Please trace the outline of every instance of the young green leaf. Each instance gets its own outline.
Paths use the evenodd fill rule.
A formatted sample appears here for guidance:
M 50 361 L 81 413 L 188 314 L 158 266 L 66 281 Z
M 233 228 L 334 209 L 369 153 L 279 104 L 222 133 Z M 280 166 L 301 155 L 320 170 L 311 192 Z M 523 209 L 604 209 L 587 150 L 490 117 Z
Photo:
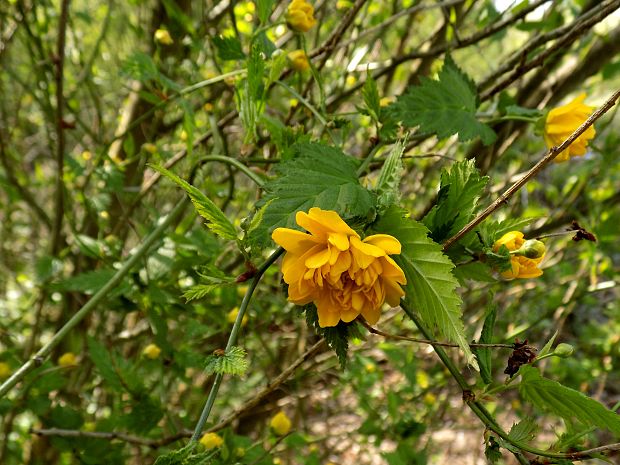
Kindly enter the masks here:
M 242 60 L 246 58 L 246 56 L 242 49 L 242 46 L 240 42 L 237 38 L 233 37 L 214 36 L 212 39 L 217 51 L 218 58 L 222 60 Z
M 92 337 L 88 337 L 87 342 L 90 358 L 101 376 L 112 389 L 119 392 L 124 390 L 123 383 L 114 367 L 111 356 L 106 348 Z
M 514 441 L 518 443 L 527 443 L 534 439 L 538 426 L 534 419 L 530 418 L 525 418 L 517 423 L 513 425 L 509 432 L 508 436 Z
M 539 352 L 537 357 L 541 357 L 546 355 L 551 352 L 552 347 L 555 340 L 558 334 L 558 333 L 557 329 L 547 342 Z
M 460 141 L 467 141 L 479 136 L 485 145 L 491 144 L 497 136 L 490 127 L 477 120 L 476 111 L 479 104 L 475 86 L 471 79 L 457 67 L 452 58 L 448 55 L 436 81 L 423 77 L 420 85 L 409 87 L 406 93 L 400 96 L 397 101 L 392 107 L 397 117 L 408 127 L 414 127 L 419 126 L 421 131 L 425 133 L 434 133 L 441 139 L 457 134 Z
M 273 6 L 274 0 L 258 0 L 254 3 L 256 3 L 257 10 L 259 21 L 262 23 L 266 23 L 269 18 L 271 11 Z
M 219 208 L 199 190 L 168 170 L 160 166 L 153 164 L 149 164 L 149 166 L 174 182 L 186 192 L 190 198 L 198 214 L 207 220 L 206 226 L 214 233 L 225 239 L 235 240 L 237 237 L 237 233 L 233 225 Z
M 394 146 L 383 165 L 379 176 L 375 190 L 377 194 L 377 205 L 380 210 L 385 209 L 391 205 L 397 203 L 400 197 L 400 182 L 403 172 L 403 167 L 401 158 L 405 147 L 403 142 L 399 141 Z
M 519 370 L 522 380 L 519 387 L 521 395 L 539 409 L 553 413 L 568 421 L 576 420 L 584 425 L 606 429 L 620 437 L 620 415 L 608 409 L 595 400 L 586 396 L 580 392 L 562 385 L 555 381 L 543 378 L 537 368 L 524 364 Z
M 431 231 L 431 236 L 436 242 L 440 242 L 456 233 L 469 222 L 475 210 L 479 199 L 488 181 L 488 177 L 480 175 L 473 160 L 465 160 L 452 165 L 450 171 L 444 170 L 441 175 L 440 189 L 437 203 L 425 217 L 422 221 Z
M 402 246 L 402 253 L 394 258 L 405 273 L 407 280 L 405 288 L 407 301 L 415 308 L 428 328 L 437 328 L 440 335 L 459 345 L 465 354 L 469 364 L 478 370 L 478 364 L 469 346 L 461 317 L 461 300 L 456 291 L 458 282 L 451 273 L 455 265 L 442 253 L 440 245 L 432 241 L 428 236 L 428 229 L 422 224 L 404 217 L 404 211 L 396 207 L 391 207 L 373 227 L 376 232 L 389 234 L 397 238 Z
M 270 243 L 270 233 L 277 227 L 296 228 L 295 215 L 297 211 L 307 211 L 312 207 L 319 207 L 323 209 L 336 211 L 345 219 L 356 217 L 371 218 L 374 214 L 374 195 L 360 185 L 356 172 L 356 162 L 336 148 L 314 143 L 303 143 L 294 145 L 295 159 L 282 163 L 275 169 L 279 177 L 265 184 L 266 194 L 257 206 L 262 207 L 257 214 L 263 216 L 259 223 L 252 221 L 253 225 L 249 232 L 250 243 L 263 247 Z
M 378 121 L 381 108 L 380 107 L 380 99 L 376 83 L 370 72 L 368 72 L 366 80 L 362 89 L 362 97 L 363 97 L 366 109 L 374 121 Z
M 489 384 L 493 382 L 492 371 L 492 358 L 491 349 L 488 347 L 478 347 L 474 350 L 480 366 L 480 373 L 482 378 L 485 383 Z M 479 341 L 479 343 L 487 344 L 492 343 L 495 322 L 497 311 L 497 305 L 491 303 L 487 311 Z
M 210 374 L 215 373 L 237 375 L 243 375 L 247 370 L 248 366 L 248 362 L 246 358 L 246 350 L 240 347 L 233 346 L 228 350 L 223 353 L 210 355 L 207 359 L 205 369 L 206 372 Z

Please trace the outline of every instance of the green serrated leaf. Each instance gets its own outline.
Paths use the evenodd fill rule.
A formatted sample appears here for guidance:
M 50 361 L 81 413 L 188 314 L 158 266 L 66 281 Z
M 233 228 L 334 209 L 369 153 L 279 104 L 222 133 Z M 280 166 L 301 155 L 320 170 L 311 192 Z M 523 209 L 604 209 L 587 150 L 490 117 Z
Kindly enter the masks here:
M 501 451 L 498 443 L 493 436 L 490 436 L 488 442 L 485 446 L 485 456 L 488 462 L 493 465 L 497 463 L 502 457 Z
M 473 160 L 466 160 L 452 165 L 450 171 L 442 170 L 439 194 L 437 203 L 425 217 L 422 221 L 431 231 L 431 238 L 437 242 L 443 241 L 457 232 L 471 220 L 479 199 L 489 179 L 487 176 L 480 176 Z
M 154 428 L 162 417 L 164 413 L 160 403 L 157 399 L 146 396 L 139 399 L 132 399 L 130 403 L 131 407 L 131 411 L 123 418 L 125 424 L 128 430 L 136 432 L 149 433 L 147 432 Z
M 188 301 L 203 298 L 217 288 L 233 284 L 236 280 L 232 277 L 228 276 L 218 269 L 213 266 L 207 266 L 198 273 L 205 282 L 196 284 L 192 286 L 184 292 L 183 297 Z
M 350 323 L 339 322 L 337 326 L 324 328 L 319 326 L 317 310 L 313 303 L 302 307 L 305 314 L 306 322 L 309 327 L 314 329 L 317 335 L 324 337 L 328 345 L 336 354 L 342 369 L 344 370 L 347 364 L 348 342 L 349 337 L 357 337 L 363 339 L 358 325 L 354 322 Z
M 196 452 L 196 447 L 198 443 L 192 441 L 182 448 L 178 450 L 175 450 L 159 456 L 153 465 L 206 465 L 212 462 L 213 451 Z
M 377 185 L 375 189 L 377 196 L 377 206 L 379 210 L 383 210 L 392 205 L 397 203 L 400 197 L 400 183 L 403 172 L 404 171 L 401 158 L 405 148 L 404 141 L 399 141 L 394 146 L 383 165 L 377 181 Z
M 491 349 L 488 347 L 479 347 L 474 350 L 480 366 L 480 373 L 483 380 L 487 385 L 493 382 L 492 371 L 492 358 Z M 480 338 L 478 342 L 484 344 L 489 344 L 493 342 L 493 334 L 497 310 L 497 305 L 491 303 L 486 314 Z
M 149 164 L 149 166 L 174 182 L 186 192 L 190 198 L 198 214 L 207 220 L 206 226 L 214 233 L 226 239 L 235 240 L 237 237 L 236 229 L 233 225 L 219 208 L 199 190 L 168 170 L 160 166 L 153 164 Z
M 307 211 L 312 207 L 319 207 L 323 209 L 336 211 L 345 219 L 356 217 L 368 218 L 374 215 L 375 202 L 373 194 L 360 185 L 356 172 L 356 162 L 336 148 L 316 143 L 300 143 L 293 147 L 296 157 L 289 161 L 280 164 L 276 169 L 278 177 L 265 185 L 266 194 L 258 205 L 263 209 L 257 214 L 262 216 L 262 221 L 251 230 L 249 238 L 251 243 L 264 247 L 270 243 L 270 233 L 277 227 L 297 228 L 295 221 L 296 211 Z
M 422 224 L 405 217 L 405 212 L 399 208 L 392 206 L 373 227 L 376 232 L 389 234 L 397 238 L 402 246 L 402 253 L 394 258 L 406 275 L 407 283 L 405 287 L 406 299 L 417 312 L 428 328 L 437 328 L 440 335 L 458 344 L 466 355 L 467 363 L 478 370 L 478 365 L 466 339 L 460 306 L 462 301 L 456 292 L 458 282 L 451 273 L 455 265 L 442 253 L 441 246 L 428 237 L 428 229 Z
M 381 109 L 380 104 L 380 98 L 377 87 L 376 82 L 373 77 L 371 73 L 367 73 L 367 77 L 361 92 L 363 97 L 366 109 L 374 121 L 378 120 Z
M 539 409 L 553 413 L 568 421 L 575 420 L 585 425 L 602 429 L 607 429 L 620 437 L 620 415 L 608 409 L 595 400 L 586 396 L 580 392 L 564 386 L 557 382 L 549 379 L 543 378 L 537 368 L 524 364 L 519 370 L 522 380 L 519 387 L 521 395 Z
M 261 23 L 265 23 L 268 20 L 273 6 L 274 0 L 257 0 L 256 3 L 257 11 L 259 20 Z
M 518 443 L 527 443 L 534 439 L 538 426 L 535 420 L 531 418 L 525 418 L 517 423 L 513 425 L 508 434 L 509 438 Z
M 555 340 L 558 334 L 558 333 L 557 329 L 552 336 L 543 347 L 538 354 L 538 358 L 546 355 L 551 352 L 552 347 Z
M 99 270 L 88 271 L 61 281 L 50 284 L 50 289 L 54 291 L 72 291 L 81 292 L 89 295 L 97 292 L 116 274 L 116 270 L 104 268 Z M 117 295 L 129 290 L 129 286 L 124 282 L 112 291 L 112 295 Z
M 113 365 L 112 358 L 106 348 L 92 337 L 88 337 L 87 341 L 90 358 L 101 376 L 113 390 L 120 392 L 124 390 L 123 384 L 118 374 Z
M 241 42 L 235 37 L 216 36 L 212 38 L 213 43 L 217 50 L 217 56 L 222 60 L 242 60 L 246 58 L 246 56 L 242 49 Z
M 491 144 L 497 136 L 490 127 L 477 120 L 476 115 L 476 110 L 479 104 L 475 86 L 472 80 L 458 68 L 449 55 L 447 57 L 436 81 L 422 77 L 420 86 L 411 86 L 404 95 L 401 95 L 392 107 L 397 117 L 408 127 L 414 127 L 419 126 L 421 131 L 425 133 L 433 133 L 442 139 L 458 133 L 458 139 L 463 142 L 479 136 L 485 145 Z
M 205 371 L 210 374 L 215 373 L 221 374 L 242 375 L 246 372 L 249 364 L 246 358 L 246 350 L 240 347 L 234 346 L 222 354 L 214 354 L 207 357 Z

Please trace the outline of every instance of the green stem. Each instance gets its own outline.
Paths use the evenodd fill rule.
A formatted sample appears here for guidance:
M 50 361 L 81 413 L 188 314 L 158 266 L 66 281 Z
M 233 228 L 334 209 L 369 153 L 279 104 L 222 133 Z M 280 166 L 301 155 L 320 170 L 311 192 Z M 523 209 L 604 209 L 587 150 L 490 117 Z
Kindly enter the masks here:
M 211 155 L 209 156 L 201 157 L 200 160 L 205 162 L 212 161 L 217 161 L 231 165 L 235 167 L 245 174 L 261 188 L 264 186 L 265 181 L 258 175 L 245 165 L 236 159 L 229 157 L 221 155 Z
M 365 173 L 373 159 L 375 155 L 378 151 L 383 145 L 381 143 L 377 144 L 365 158 L 360 166 L 357 171 L 357 176 L 360 177 Z
M 252 280 L 240 306 L 236 319 L 231 330 L 225 351 L 230 350 L 236 342 L 238 334 L 242 325 L 242 321 L 254 291 L 263 275 L 267 270 L 278 258 L 284 251 L 282 247 L 273 252 L 257 271 Z M 197 441 L 200 437 L 208 418 L 218 393 L 223 377 L 223 373 L 217 373 L 213 384 L 191 439 L 192 442 Z
M 110 291 L 116 287 L 138 262 L 140 262 L 163 233 L 173 222 L 185 207 L 187 200 L 183 199 L 179 202 L 162 222 L 149 234 L 140 247 L 124 264 L 104 286 L 49 340 L 43 347 L 0 386 L 0 399 L 5 394 L 31 371 L 42 364 L 52 351 L 72 329 L 76 327 L 107 295 Z

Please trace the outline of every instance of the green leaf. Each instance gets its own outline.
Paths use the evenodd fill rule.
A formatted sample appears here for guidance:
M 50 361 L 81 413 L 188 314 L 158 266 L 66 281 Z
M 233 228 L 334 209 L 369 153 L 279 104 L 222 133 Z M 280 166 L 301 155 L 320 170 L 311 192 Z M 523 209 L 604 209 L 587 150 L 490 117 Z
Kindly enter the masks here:
M 477 202 L 481 195 L 487 183 L 489 178 L 480 176 L 473 160 L 466 160 L 452 165 L 450 171 L 442 170 L 439 194 L 437 203 L 425 217 L 422 221 L 431 231 L 431 238 L 437 242 L 441 242 L 457 232 L 470 221 L 477 206 Z
M 381 109 L 380 104 L 380 99 L 376 83 L 370 72 L 369 72 L 361 92 L 367 111 L 374 121 L 378 120 Z
M 453 274 L 463 286 L 469 280 L 484 282 L 496 282 L 496 278 L 492 276 L 490 269 L 487 265 L 479 261 L 459 265 L 453 270 Z
M 228 276 L 213 266 L 207 266 L 200 271 L 199 274 L 205 282 L 192 286 L 184 292 L 183 297 L 188 301 L 203 298 L 217 288 L 235 283 L 235 278 Z
M 423 77 L 419 86 L 409 87 L 406 93 L 400 96 L 395 104 L 391 106 L 398 118 L 408 127 L 414 127 L 419 126 L 421 131 L 425 133 L 433 133 L 442 139 L 458 133 L 458 140 L 464 142 L 479 136 L 485 145 L 491 144 L 496 138 L 494 131 L 488 126 L 478 121 L 476 117 L 476 111 L 479 104 L 475 86 L 472 80 L 458 68 L 448 55 L 436 81 Z
M 517 423 L 513 425 L 508 434 L 509 438 L 518 443 L 527 443 L 534 439 L 538 426 L 535 420 L 531 418 L 525 418 Z
M 258 0 L 254 3 L 256 3 L 257 11 L 259 20 L 261 23 L 265 23 L 268 20 L 273 6 L 274 0 Z
M 488 442 L 485 446 L 485 456 L 488 462 L 493 465 L 497 463 L 502 457 L 501 451 L 498 443 L 493 436 L 490 436 Z
M 70 291 L 81 292 L 89 295 L 97 292 L 116 274 L 116 270 L 104 268 L 104 269 L 89 271 L 52 284 L 50 285 L 50 289 L 54 291 Z M 113 295 L 117 295 L 127 291 L 128 287 L 125 282 L 110 293 Z
M 279 176 L 265 185 L 266 194 L 258 205 L 263 208 L 257 213 L 263 217 L 258 224 L 254 222 L 249 232 L 250 242 L 259 246 L 267 246 L 270 242 L 270 233 L 277 227 L 296 228 L 295 215 L 297 211 L 307 211 L 312 207 L 317 207 L 338 212 L 344 219 L 350 219 L 355 217 L 370 218 L 374 215 L 374 197 L 369 191 L 360 185 L 356 172 L 356 162 L 336 148 L 314 143 L 301 143 L 294 146 L 295 158 L 278 166 L 275 170 Z
M 363 340 L 360 330 L 355 322 L 349 323 L 345 323 L 341 321 L 334 327 L 320 327 L 318 321 L 318 314 L 314 304 L 310 304 L 303 307 L 303 311 L 305 312 L 306 322 L 309 327 L 313 328 L 317 335 L 324 337 L 329 347 L 335 352 L 341 367 L 344 370 L 347 364 L 348 343 L 349 337 L 356 337 Z
M 377 195 L 377 205 L 379 210 L 383 210 L 399 201 L 400 195 L 400 182 L 404 170 L 401 158 L 405 148 L 404 141 L 399 141 L 394 146 L 383 165 L 377 181 L 375 191 Z
M 199 190 L 168 170 L 160 166 L 153 164 L 149 164 L 149 166 L 174 182 L 184 190 L 190 198 L 198 214 L 207 220 L 206 226 L 214 233 L 226 239 L 235 240 L 237 237 L 236 229 L 233 225 L 219 208 Z
M 153 465 L 206 465 L 212 462 L 213 451 L 210 451 L 195 453 L 197 442 L 190 442 L 185 446 L 179 450 L 175 450 L 159 456 Z
M 210 374 L 215 373 L 221 374 L 242 375 L 247 371 L 248 366 L 248 362 L 246 358 L 246 350 L 240 347 L 233 346 L 222 354 L 213 354 L 207 357 L 205 371 Z
M 551 352 L 552 347 L 555 340 L 558 334 L 558 333 L 557 329 L 552 336 L 543 347 L 539 352 L 537 357 L 541 357 L 546 355 Z
M 101 344 L 91 337 L 88 337 L 87 343 L 91 360 L 97 369 L 102 378 L 107 382 L 112 389 L 120 392 L 124 390 L 123 384 L 118 374 L 113 365 L 112 358 L 106 348 Z
M 234 37 L 214 36 L 212 39 L 213 43 L 217 50 L 217 56 L 222 60 L 242 60 L 246 58 L 246 56 L 242 49 L 241 41 Z
M 483 380 L 487 384 L 493 383 L 492 370 L 492 359 L 491 348 L 487 347 L 477 347 L 474 350 L 480 366 L 480 373 Z M 497 305 L 492 303 L 487 310 L 480 338 L 478 342 L 484 344 L 489 344 L 493 342 L 493 334 L 497 310 Z
M 459 345 L 465 354 L 469 364 L 478 370 L 478 365 L 466 339 L 460 306 L 462 301 L 456 292 L 458 282 L 451 273 L 455 265 L 442 253 L 441 246 L 428 237 L 428 229 L 422 224 L 404 217 L 405 211 L 393 206 L 373 227 L 376 232 L 390 234 L 400 241 L 402 248 L 401 254 L 393 257 L 405 273 L 407 280 L 405 288 L 407 302 L 417 311 L 427 328 L 437 328 L 440 335 Z
M 126 426 L 130 431 L 139 432 L 144 434 L 147 433 L 156 426 L 159 421 L 163 416 L 164 412 L 159 401 L 157 399 L 146 396 L 139 399 L 133 399 L 127 404 L 131 405 L 131 410 L 123 419 Z
M 564 386 L 557 382 L 542 377 L 538 369 L 532 366 L 522 365 L 519 372 L 522 378 L 519 388 L 521 395 L 539 409 L 553 413 L 568 421 L 576 420 L 584 425 L 608 430 L 620 437 L 620 415 L 608 409 L 595 400 L 586 396 L 580 392 Z

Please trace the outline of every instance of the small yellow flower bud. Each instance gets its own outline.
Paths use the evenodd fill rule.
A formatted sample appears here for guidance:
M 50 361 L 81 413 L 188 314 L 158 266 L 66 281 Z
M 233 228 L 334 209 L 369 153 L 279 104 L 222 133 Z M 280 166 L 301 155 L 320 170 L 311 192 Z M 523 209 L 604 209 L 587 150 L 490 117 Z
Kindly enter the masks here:
M 75 354 L 71 352 L 67 352 L 62 355 L 58 358 L 57 362 L 60 367 L 64 367 L 75 366 L 77 363 L 77 358 Z
M 92 158 L 92 154 L 90 151 L 86 150 L 84 151 L 83 151 L 81 155 L 83 159 L 83 160 L 87 161 L 91 159 Z
M 183 141 L 187 141 L 188 137 L 188 135 L 186 131 L 184 130 L 182 130 L 180 135 L 180 139 Z
M 0 380 L 3 380 L 8 378 L 12 371 L 10 367 L 7 363 L 3 362 L 0 362 Z
M 373 363 L 370 362 L 365 364 L 365 368 L 366 372 L 370 373 L 374 373 L 376 370 L 376 365 Z
M 152 143 L 145 143 L 142 145 L 142 149 L 147 152 L 151 154 L 153 154 L 157 153 L 157 149 L 158 150 L 156 145 Z
M 310 67 L 307 57 L 303 50 L 296 50 L 288 53 L 288 58 L 291 64 L 292 69 L 296 71 L 301 72 L 308 70 Z
M 574 352 L 574 348 L 572 345 L 565 343 L 561 343 L 556 346 L 556 347 L 554 351 L 554 355 L 559 357 L 562 358 L 567 358 L 571 356 Z
M 233 453 L 235 457 L 240 458 L 245 456 L 246 452 L 245 448 L 241 447 L 236 447 L 238 448 L 235 448 Z
M 201 438 L 199 442 L 208 450 L 221 447 L 224 442 L 223 438 L 216 433 L 212 432 L 204 434 Z
M 155 41 L 164 45 L 170 45 L 174 43 L 174 42 L 168 30 L 164 29 L 157 29 L 155 32 L 154 37 Z
M 234 307 L 227 315 L 227 321 L 232 324 L 235 322 L 239 311 L 239 307 Z M 248 321 L 248 317 L 247 313 L 243 316 L 242 320 L 241 325 L 244 326 L 246 325 Z
M 161 353 L 161 349 L 155 344 L 151 343 L 145 347 L 142 353 L 145 357 L 152 359 L 157 359 Z
M 430 406 L 435 405 L 437 401 L 437 397 L 432 393 L 428 392 L 430 393 L 426 393 L 423 398 L 423 401 L 425 405 Z
M 393 96 L 389 96 L 391 97 L 384 97 L 380 99 L 380 107 L 386 107 L 393 103 L 395 99 Z
M 203 109 L 206 111 L 204 112 L 210 113 L 213 111 L 214 107 L 212 103 L 207 102 L 207 103 L 204 104 Z
M 283 436 L 289 433 L 292 425 L 291 421 L 286 414 L 282 411 L 278 412 L 270 421 L 270 425 L 275 434 L 279 436 Z
M 286 21 L 289 27 L 295 31 L 300 32 L 307 32 L 316 24 L 316 20 L 313 15 L 315 9 L 305 0 L 292 0 L 287 9 L 286 17 Z

